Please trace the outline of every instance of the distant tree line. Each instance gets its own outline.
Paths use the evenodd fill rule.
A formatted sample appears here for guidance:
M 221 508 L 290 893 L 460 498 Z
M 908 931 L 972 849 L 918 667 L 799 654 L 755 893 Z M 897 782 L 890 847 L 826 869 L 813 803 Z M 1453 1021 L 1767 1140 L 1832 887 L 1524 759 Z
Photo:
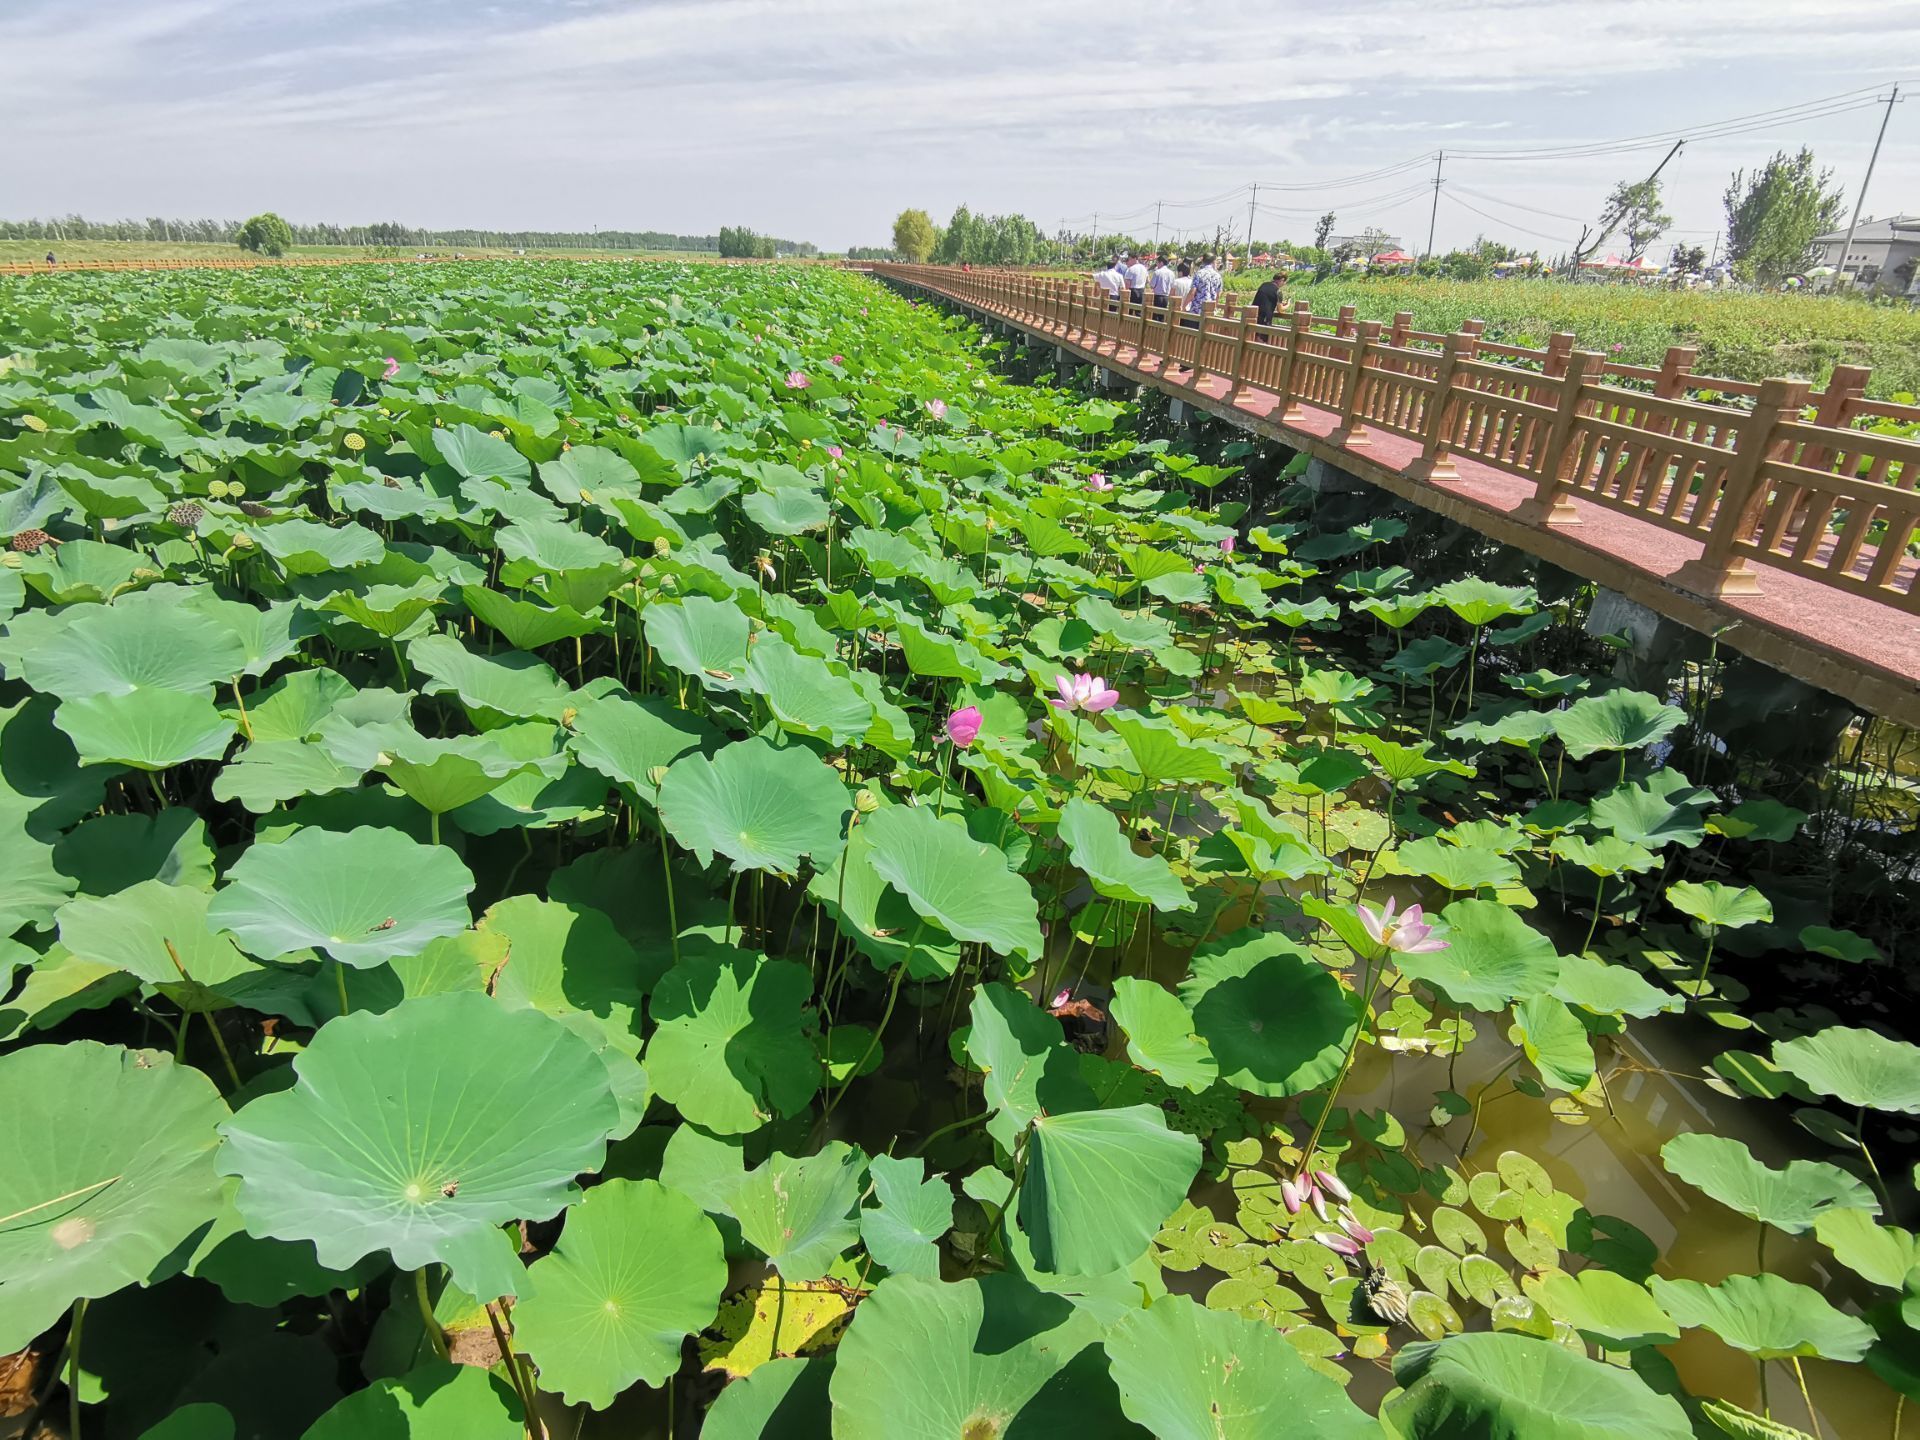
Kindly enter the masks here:
M 773 259 L 779 252 L 780 243 L 773 237 L 760 235 L 749 227 L 723 227 L 719 230 L 717 248 L 721 258 L 744 258 Z
M 293 245 L 409 248 L 600 249 L 720 252 L 726 229 L 719 235 L 683 235 L 664 232 L 608 230 L 592 232 L 566 232 L 472 228 L 427 230 L 390 221 L 358 225 L 289 223 Z M 187 243 L 237 244 L 245 222 L 235 220 L 156 217 L 102 221 L 70 216 L 0 221 L 0 239 L 44 241 L 118 240 Z M 766 237 L 778 256 L 809 256 L 819 253 L 813 243 Z

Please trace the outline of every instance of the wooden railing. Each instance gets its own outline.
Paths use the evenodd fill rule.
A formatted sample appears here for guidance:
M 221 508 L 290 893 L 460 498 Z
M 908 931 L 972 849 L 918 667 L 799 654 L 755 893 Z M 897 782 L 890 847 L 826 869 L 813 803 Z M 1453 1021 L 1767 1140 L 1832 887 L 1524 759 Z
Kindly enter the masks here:
M 1263 327 L 1252 308 L 1207 304 L 1196 315 L 1110 299 L 1093 284 L 1014 273 L 875 263 L 874 273 L 944 296 L 1077 347 L 1103 363 L 1145 372 L 1164 390 L 1200 392 L 1210 381 L 1228 403 L 1262 391 L 1274 399 L 1264 418 L 1285 427 L 1310 406 L 1338 417 L 1330 439 L 1364 453 L 1372 431 L 1399 435 L 1421 447 L 1402 475 L 1426 482 L 1454 479 L 1460 457 L 1522 477 L 1536 487 L 1517 517 L 1540 527 L 1577 524 L 1576 497 L 1691 536 L 1703 547 L 1672 579 L 1695 594 L 1717 596 L 1761 593 L 1761 568 L 1784 570 L 1920 614 L 1919 566 L 1908 553 L 1920 524 L 1920 441 L 1863 427 L 1893 421 L 1920 424 L 1920 407 L 1866 400 L 1867 370 L 1842 365 L 1818 394 L 1803 380 L 1745 382 L 1694 374 L 1694 349 L 1675 346 L 1659 369 L 1613 363 L 1564 333 L 1540 349 L 1489 342 L 1475 322 L 1450 335 L 1418 331 L 1404 312 L 1390 326 L 1356 319 L 1349 306 L 1333 317 L 1314 316 L 1305 302 Z

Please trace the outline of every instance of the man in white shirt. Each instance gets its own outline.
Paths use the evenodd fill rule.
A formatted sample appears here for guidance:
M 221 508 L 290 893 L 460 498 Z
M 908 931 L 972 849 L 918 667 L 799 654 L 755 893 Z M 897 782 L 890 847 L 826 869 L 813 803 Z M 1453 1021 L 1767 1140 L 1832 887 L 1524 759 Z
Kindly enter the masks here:
M 1156 309 L 1164 309 L 1175 278 L 1175 272 L 1168 258 L 1164 254 L 1160 258 L 1158 266 L 1151 273 L 1151 288 Z
M 1106 267 L 1094 273 L 1094 281 L 1107 295 L 1111 310 L 1125 286 L 1125 276 L 1119 261 L 1115 259 Z
M 1143 302 L 1149 271 L 1142 258 L 1136 255 L 1126 270 L 1126 277 L 1130 302 L 1136 306 Z

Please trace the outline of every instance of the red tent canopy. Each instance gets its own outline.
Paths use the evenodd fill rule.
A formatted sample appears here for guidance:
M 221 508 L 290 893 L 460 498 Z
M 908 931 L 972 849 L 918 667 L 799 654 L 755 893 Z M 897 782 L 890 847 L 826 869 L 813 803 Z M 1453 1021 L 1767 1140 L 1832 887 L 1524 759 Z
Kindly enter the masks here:
M 1396 249 L 1372 256 L 1372 263 L 1381 264 L 1401 264 L 1414 263 L 1417 258 L 1400 250 Z

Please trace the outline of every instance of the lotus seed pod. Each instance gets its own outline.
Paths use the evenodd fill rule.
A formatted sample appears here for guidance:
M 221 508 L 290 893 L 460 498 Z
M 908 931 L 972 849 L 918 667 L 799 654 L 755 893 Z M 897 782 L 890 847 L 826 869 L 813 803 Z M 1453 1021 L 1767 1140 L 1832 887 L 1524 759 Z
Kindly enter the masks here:
M 652 543 L 653 552 L 657 558 L 665 558 L 671 554 L 671 543 L 665 535 L 655 537 Z
M 205 513 L 203 507 L 195 501 L 188 500 L 175 503 L 166 511 L 166 517 L 169 523 L 188 529 L 196 528 Z
M 863 815 L 872 814 L 880 808 L 880 801 L 870 789 L 862 788 L 856 795 L 854 799 L 854 807 L 857 812 Z
M 52 542 L 52 537 L 42 529 L 31 528 L 17 532 L 9 544 L 14 552 L 29 554 L 37 553 L 41 548 Z

